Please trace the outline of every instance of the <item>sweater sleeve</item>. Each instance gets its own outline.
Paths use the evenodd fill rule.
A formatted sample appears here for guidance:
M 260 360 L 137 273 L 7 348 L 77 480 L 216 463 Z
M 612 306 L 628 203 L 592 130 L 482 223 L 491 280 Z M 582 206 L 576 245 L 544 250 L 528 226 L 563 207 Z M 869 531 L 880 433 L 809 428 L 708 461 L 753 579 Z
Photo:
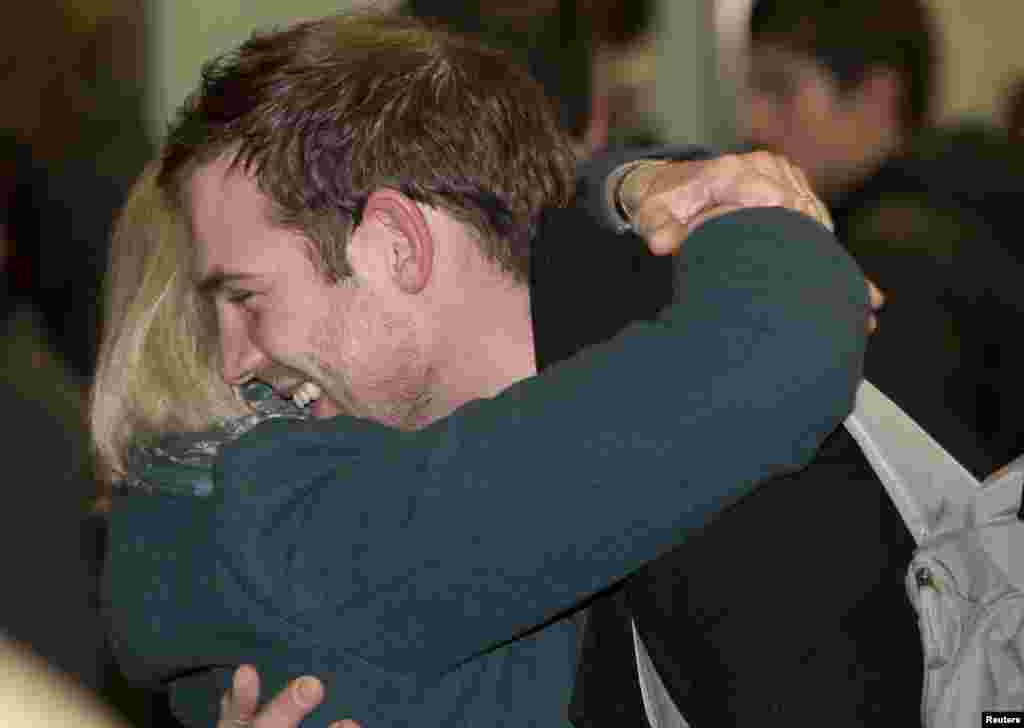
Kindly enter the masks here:
M 804 216 L 778 209 L 744 210 L 710 222 L 693 234 L 679 260 L 676 300 L 654 321 L 633 324 L 616 337 L 511 388 L 493 399 L 475 401 L 422 431 L 405 433 L 350 419 L 262 425 L 226 449 L 217 468 L 218 491 L 214 532 L 226 568 L 260 613 L 237 612 L 238 626 L 263 624 L 268 611 L 289 630 L 314 635 L 385 669 L 409 673 L 440 672 L 545 623 L 673 546 L 761 480 L 806 465 L 824 437 L 849 413 L 860 374 L 865 341 L 866 288 L 858 269 L 824 229 Z

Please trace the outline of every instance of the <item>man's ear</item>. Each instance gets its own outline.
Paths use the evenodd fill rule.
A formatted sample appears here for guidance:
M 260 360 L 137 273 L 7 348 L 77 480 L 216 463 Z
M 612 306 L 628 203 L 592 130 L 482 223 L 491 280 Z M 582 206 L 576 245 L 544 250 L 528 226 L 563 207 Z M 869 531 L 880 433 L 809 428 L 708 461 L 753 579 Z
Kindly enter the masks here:
M 375 226 L 381 235 L 373 235 L 380 246 L 376 251 L 384 255 L 383 264 L 386 268 L 385 272 L 401 291 L 411 294 L 420 293 L 429 281 L 432 273 L 435 254 L 435 243 L 432 232 L 420 207 L 412 200 L 400 192 L 390 188 L 381 188 L 370 194 L 364 209 L 360 226 Z

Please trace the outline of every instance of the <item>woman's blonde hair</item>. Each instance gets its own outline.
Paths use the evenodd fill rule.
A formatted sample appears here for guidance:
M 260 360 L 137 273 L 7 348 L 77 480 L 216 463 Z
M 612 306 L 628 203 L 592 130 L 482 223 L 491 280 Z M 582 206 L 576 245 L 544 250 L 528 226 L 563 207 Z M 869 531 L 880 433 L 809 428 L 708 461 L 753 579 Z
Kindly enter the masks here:
M 155 181 L 160 165 L 155 161 L 146 168 L 133 187 L 114 227 L 105 291 L 104 321 L 97 370 L 90 401 L 90 426 L 96 452 L 100 480 L 109 496 L 111 485 L 125 476 L 127 456 L 133 446 L 171 432 L 201 431 L 226 418 L 251 412 L 231 388 L 217 375 L 217 353 L 210 314 L 194 290 L 189 264 L 190 252 L 184 220 L 172 211 Z

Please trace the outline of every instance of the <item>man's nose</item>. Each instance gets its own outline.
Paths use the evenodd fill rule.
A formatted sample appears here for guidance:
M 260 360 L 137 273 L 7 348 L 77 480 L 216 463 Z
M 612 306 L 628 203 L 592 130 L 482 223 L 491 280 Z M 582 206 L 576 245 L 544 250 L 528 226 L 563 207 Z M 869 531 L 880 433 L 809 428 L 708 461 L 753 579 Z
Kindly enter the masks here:
M 241 384 L 252 378 L 260 369 L 265 361 L 265 357 L 259 348 L 255 346 L 246 328 L 236 323 L 225 322 L 222 318 L 220 330 L 221 372 L 224 381 L 231 385 Z

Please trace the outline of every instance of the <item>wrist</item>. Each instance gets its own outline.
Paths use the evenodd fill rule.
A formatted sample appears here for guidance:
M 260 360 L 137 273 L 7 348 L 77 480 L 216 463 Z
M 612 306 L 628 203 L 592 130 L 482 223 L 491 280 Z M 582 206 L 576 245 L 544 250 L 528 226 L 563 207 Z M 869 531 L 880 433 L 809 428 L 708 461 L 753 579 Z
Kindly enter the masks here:
M 607 178 L 605 187 L 607 204 L 620 230 L 633 230 L 633 216 L 641 204 L 659 168 L 672 163 L 668 160 L 656 159 L 640 159 L 618 166 Z

